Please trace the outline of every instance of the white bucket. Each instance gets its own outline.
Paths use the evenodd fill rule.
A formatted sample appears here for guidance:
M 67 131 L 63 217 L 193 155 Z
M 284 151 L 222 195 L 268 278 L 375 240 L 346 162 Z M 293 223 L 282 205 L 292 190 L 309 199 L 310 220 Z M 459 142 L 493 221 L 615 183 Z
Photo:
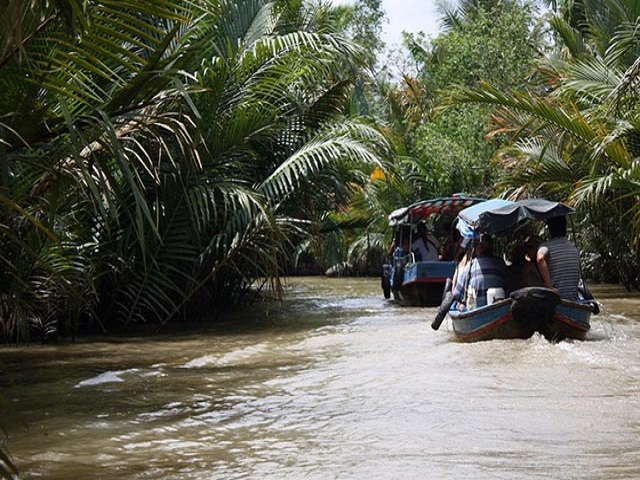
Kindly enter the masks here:
M 467 287 L 465 303 L 466 303 L 466 308 L 470 310 L 476 308 L 477 302 L 477 298 L 475 289 L 471 286 Z
M 503 288 L 499 287 L 497 288 L 489 288 L 487 291 L 487 304 L 489 305 L 501 300 L 505 299 L 505 292 Z

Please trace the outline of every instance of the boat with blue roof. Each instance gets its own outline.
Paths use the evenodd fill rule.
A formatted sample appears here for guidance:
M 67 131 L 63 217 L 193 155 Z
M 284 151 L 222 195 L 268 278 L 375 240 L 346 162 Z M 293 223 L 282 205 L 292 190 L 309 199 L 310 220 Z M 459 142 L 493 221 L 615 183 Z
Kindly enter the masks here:
M 487 305 L 468 307 L 460 304 L 452 298 L 452 282 L 448 282 L 442 301 L 431 327 L 437 330 L 448 315 L 454 333 L 460 341 L 469 342 L 498 339 L 526 339 L 538 333 L 551 341 L 560 341 L 568 339 L 584 340 L 589 332 L 591 315 L 599 313 L 599 307 L 582 278 L 579 290 L 579 298 L 575 301 L 562 298 L 556 290 L 540 286 L 525 286 L 487 300 Z M 471 256 L 474 242 L 482 235 L 491 235 L 508 242 L 518 230 L 553 217 L 573 215 L 574 209 L 560 202 L 554 202 L 542 199 L 528 199 L 515 201 L 492 199 L 459 211 L 456 226 L 469 245 L 466 255 Z

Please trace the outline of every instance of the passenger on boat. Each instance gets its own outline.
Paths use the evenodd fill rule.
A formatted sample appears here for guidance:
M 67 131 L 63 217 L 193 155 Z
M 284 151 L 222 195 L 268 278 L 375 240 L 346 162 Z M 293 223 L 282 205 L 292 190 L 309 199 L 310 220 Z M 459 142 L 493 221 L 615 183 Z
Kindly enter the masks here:
M 464 252 L 464 248 L 461 247 L 462 238 L 458 230 L 450 223 L 449 223 L 444 226 L 446 236 L 442 250 L 441 260 L 448 261 L 453 261 L 451 260 L 460 261 Z
M 416 261 L 437 261 L 439 258 L 439 250 L 440 246 L 438 240 L 433 235 L 428 233 L 426 224 L 422 223 L 418 223 L 416 230 L 416 239 L 412 242 L 411 249 L 415 256 Z
M 574 244 L 566 238 L 566 216 L 550 217 L 546 221 L 550 236 L 550 240 L 542 244 L 537 251 L 537 263 L 540 274 L 545 286 L 557 290 L 561 298 L 576 301 L 578 297 L 578 286 L 580 278 L 580 262 L 578 250 Z
M 491 288 L 505 289 L 506 269 L 506 265 L 504 261 L 493 253 L 493 239 L 488 235 L 483 235 L 475 247 L 475 256 L 458 277 L 453 293 L 454 299 L 458 301 L 459 307 L 465 307 L 471 309 L 487 305 L 487 291 Z
M 392 256 L 393 273 L 391 279 L 391 286 L 394 291 L 400 289 L 404 280 L 404 268 L 409 260 L 408 256 L 410 252 L 410 244 L 411 226 L 403 226 L 397 230 L 389 252 Z
M 512 292 L 521 288 L 532 286 L 544 286 L 537 268 L 536 258 L 538 247 L 540 242 L 533 237 L 528 237 L 521 243 L 516 243 L 511 252 L 509 259 L 511 263 L 507 268 L 507 276 L 506 283 L 508 292 Z
M 396 230 L 392 243 L 387 254 L 395 258 L 399 258 L 407 256 L 410 252 L 410 240 L 411 230 L 409 226 L 404 226 Z

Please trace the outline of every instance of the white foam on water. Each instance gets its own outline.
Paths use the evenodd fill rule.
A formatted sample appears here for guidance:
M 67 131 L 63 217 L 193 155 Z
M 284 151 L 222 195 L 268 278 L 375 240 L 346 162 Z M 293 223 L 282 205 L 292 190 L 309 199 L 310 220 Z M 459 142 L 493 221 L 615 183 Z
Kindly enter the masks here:
M 211 366 L 225 366 L 246 363 L 250 360 L 254 359 L 268 350 L 268 346 L 264 344 L 259 344 L 250 346 L 221 355 L 209 354 L 196 358 L 184 364 L 183 368 L 201 368 Z
M 76 384 L 75 388 L 79 388 L 88 386 L 92 386 L 109 383 L 116 383 L 123 382 L 122 375 L 135 370 L 123 370 L 119 371 L 110 371 L 104 372 L 100 374 L 95 377 L 82 381 Z

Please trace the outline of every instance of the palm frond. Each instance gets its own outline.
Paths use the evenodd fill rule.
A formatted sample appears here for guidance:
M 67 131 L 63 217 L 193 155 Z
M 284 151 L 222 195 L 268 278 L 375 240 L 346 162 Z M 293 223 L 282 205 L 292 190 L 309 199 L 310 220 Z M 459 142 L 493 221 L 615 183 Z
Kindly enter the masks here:
M 589 59 L 591 60 L 578 61 L 574 62 L 568 69 L 567 73 L 568 79 L 563 83 L 562 90 L 568 92 L 583 105 L 589 107 L 593 105 L 602 105 L 608 98 L 619 83 L 622 76 L 622 74 L 614 64 L 603 61 L 599 59 Z
M 319 172 L 322 168 L 336 164 L 347 159 L 351 162 L 382 166 L 381 158 L 376 154 L 364 140 L 366 138 L 380 142 L 384 142 L 383 137 L 370 128 L 360 125 L 359 131 L 363 136 L 363 141 L 356 140 L 352 135 L 347 135 L 333 129 L 320 135 L 306 144 L 278 167 L 270 176 L 261 183 L 259 190 L 264 192 L 267 197 L 274 200 L 281 199 L 293 191 L 299 185 L 301 180 Z

